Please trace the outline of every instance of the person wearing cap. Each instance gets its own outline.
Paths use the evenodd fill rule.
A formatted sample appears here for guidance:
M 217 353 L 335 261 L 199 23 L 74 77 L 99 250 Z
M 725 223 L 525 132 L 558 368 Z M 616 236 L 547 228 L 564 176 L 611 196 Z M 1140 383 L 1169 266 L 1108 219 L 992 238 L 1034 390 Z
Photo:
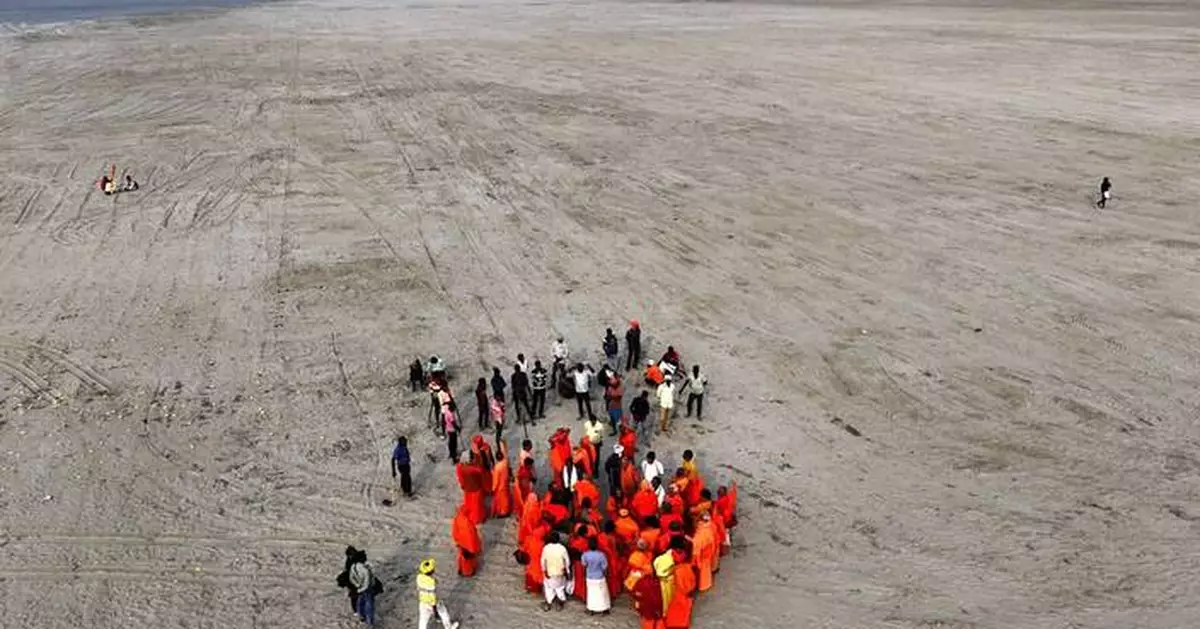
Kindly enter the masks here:
M 627 350 L 626 371 L 631 371 L 640 363 L 641 357 L 641 331 L 639 322 L 635 319 L 629 322 L 629 327 L 625 335 Z
M 430 558 L 421 562 L 416 580 L 418 591 L 419 613 L 419 629 L 427 629 L 429 622 L 436 613 L 445 629 L 457 629 L 460 623 L 452 622 L 447 607 L 437 598 L 435 573 L 436 563 L 434 559 Z
M 670 417 L 673 411 L 675 402 L 674 397 L 675 396 L 674 387 L 672 379 L 669 376 L 664 378 L 663 382 L 658 387 L 656 391 L 656 396 L 660 410 L 660 432 L 665 435 L 669 429 Z
M 544 576 L 543 589 L 546 601 L 543 605 L 543 610 L 547 611 L 551 609 L 552 604 L 557 606 L 559 610 L 563 608 L 567 599 L 566 587 L 571 577 L 570 570 L 570 557 L 557 532 L 552 532 L 543 548 L 539 560 L 541 569 Z

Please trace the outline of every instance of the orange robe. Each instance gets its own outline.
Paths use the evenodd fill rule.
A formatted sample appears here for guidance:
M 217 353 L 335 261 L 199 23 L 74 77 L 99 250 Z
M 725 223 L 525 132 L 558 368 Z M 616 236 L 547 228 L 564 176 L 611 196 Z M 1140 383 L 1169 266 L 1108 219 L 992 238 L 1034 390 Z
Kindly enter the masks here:
M 468 577 L 472 576 L 476 573 L 480 556 L 482 552 L 482 542 L 477 528 L 468 516 L 464 509 L 460 508 L 452 523 L 451 529 L 452 537 L 458 551 L 458 571 L 461 576 Z
M 632 510 L 640 523 L 644 523 L 646 518 L 658 514 L 658 502 L 656 494 L 647 483 L 643 482 L 643 487 L 634 495 L 632 503 Z
M 609 519 L 615 522 L 618 519 L 619 511 L 623 506 L 614 496 L 610 495 L 606 500 L 604 505 L 605 513 Z
M 572 562 L 572 573 L 574 584 L 573 595 L 581 601 L 586 602 L 586 575 L 584 567 L 579 559 L 573 557 Z M 588 551 L 588 545 L 587 536 L 582 536 L 573 535 L 568 542 L 568 548 L 573 551 L 571 554 L 575 557 L 580 557 L 583 553 Z
M 492 467 L 492 490 L 493 498 L 491 506 L 491 517 L 500 518 L 508 517 L 512 511 L 512 501 L 509 486 L 509 468 L 507 459 L 501 459 Z
M 692 504 L 694 505 L 688 510 L 692 521 L 699 521 L 702 514 L 707 513 L 711 514 L 713 507 L 712 501 L 702 499 Z
M 590 500 L 590 503 L 593 509 L 599 509 L 601 500 L 600 492 L 596 485 L 590 479 L 581 477 L 577 482 L 574 489 L 574 500 L 576 512 L 579 512 L 582 508 L 582 503 L 585 498 Z
M 691 620 L 692 609 L 697 591 L 698 575 L 692 562 L 676 563 L 675 572 L 675 582 L 674 595 L 668 607 L 665 618 L 666 629 L 689 629 Z
M 715 537 L 715 529 L 710 522 L 698 522 L 693 539 L 693 555 L 699 574 L 699 591 L 704 592 L 708 591 L 713 586 L 713 568 L 718 549 Z
M 607 583 L 611 599 L 616 597 L 621 593 L 621 585 L 625 572 L 625 561 L 619 550 L 618 543 L 614 535 L 602 532 L 598 537 L 598 548 L 606 557 L 609 568 L 606 575 Z
M 543 523 L 534 528 L 526 537 L 522 547 L 530 558 L 525 567 L 525 586 L 527 591 L 538 594 L 543 593 L 543 582 L 544 578 L 540 560 L 545 544 L 544 538 L 551 530 Z
M 626 499 L 630 499 L 637 491 L 639 487 L 641 479 L 641 475 L 636 466 L 630 460 L 623 460 L 620 472 L 620 480 L 622 492 Z
M 665 537 L 660 529 L 656 528 L 646 528 L 641 531 L 639 537 L 647 543 L 648 550 L 659 554 L 663 551 L 658 551 L 658 545 L 661 538 Z
M 646 577 L 650 578 L 657 583 L 652 564 L 653 558 L 648 551 L 635 550 L 631 553 L 627 563 L 625 587 L 629 591 L 631 575 L 635 572 L 639 572 Z
M 553 478 L 561 478 L 563 469 L 566 463 L 572 457 L 572 450 L 570 442 L 569 432 L 566 428 L 561 428 L 549 438 L 550 451 L 548 456 Z
M 696 505 L 702 501 L 701 493 L 705 487 L 704 479 L 698 475 L 689 476 L 689 482 L 684 494 L 684 499 L 687 504 L 692 505 Z
M 639 535 L 640 529 L 636 521 L 629 517 L 620 517 L 614 522 L 617 535 L 627 548 L 633 548 Z
M 487 517 L 483 491 L 485 486 L 490 484 L 486 481 L 482 468 L 476 465 L 467 463 L 459 463 L 456 467 L 457 478 L 463 493 L 463 502 L 462 507 L 467 510 L 467 515 L 473 523 L 479 524 L 485 521 Z
M 728 532 L 724 523 L 724 519 L 719 512 L 715 512 L 712 518 L 712 522 L 714 529 L 718 551 L 715 556 L 713 569 L 714 573 L 719 571 L 720 563 L 720 558 L 729 551 L 728 536 Z
M 589 477 L 593 476 L 593 469 L 592 459 L 589 452 L 581 446 L 573 450 L 572 459 L 578 468 L 580 477 Z
M 598 458 L 599 454 L 594 444 L 586 437 L 581 438 L 579 447 L 586 452 L 588 459 L 588 465 L 589 475 L 595 475 L 599 462 Z
M 631 461 L 634 460 L 636 454 L 638 439 L 636 431 L 629 427 L 625 423 L 621 423 L 619 433 L 618 442 L 624 449 L 622 456 Z

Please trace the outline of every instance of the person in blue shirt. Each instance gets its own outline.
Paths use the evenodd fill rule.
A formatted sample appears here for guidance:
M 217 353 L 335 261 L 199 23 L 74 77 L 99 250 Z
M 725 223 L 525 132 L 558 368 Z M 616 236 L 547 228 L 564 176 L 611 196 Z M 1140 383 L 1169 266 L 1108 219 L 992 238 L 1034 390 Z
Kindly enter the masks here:
M 594 536 L 588 539 L 588 551 L 581 556 L 581 562 L 584 568 L 586 584 L 586 609 L 590 615 L 600 614 L 608 615 L 611 607 L 611 599 L 606 579 L 606 573 L 609 568 L 607 558 L 604 553 L 598 550 L 598 540 Z
M 393 480 L 399 475 L 399 483 L 402 491 L 406 497 L 412 497 L 411 464 L 410 454 L 408 449 L 407 438 L 404 436 L 399 436 L 392 454 L 391 468 Z

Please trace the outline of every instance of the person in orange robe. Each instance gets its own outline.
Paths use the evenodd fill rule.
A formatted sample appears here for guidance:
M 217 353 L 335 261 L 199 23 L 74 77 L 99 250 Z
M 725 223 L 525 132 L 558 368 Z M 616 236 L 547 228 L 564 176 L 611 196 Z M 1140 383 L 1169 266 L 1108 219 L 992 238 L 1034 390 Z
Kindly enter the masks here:
M 659 522 L 656 516 L 652 515 L 644 519 L 644 524 L 639 534 L 639 538 L 647 543 L 649 551 L 653 553 L 658 552 L 658 543 L 663 534 L 662 530 L 659 526 Z
M 638 490 L 641 480 L 641 474 L 636 465 L 629 459 L 623 459 L 620 474 L 621 492 L 627 499 L 631 499 Z
M 591 499 L 585 497 L 579 503 L 578 512 L 576 518 L 577 522 L 590 525 L 598 531 L 604 521 L 599 511 L 592 507 Z
M 563 468 L 572 455 L 572 450 L 570 441 L 569 430 L 566 428 L 559 428 L 549 439 L 550 450 L 548 454 L 552 474 L 552 478 L 561 478 Z
M 589 451 L 582 446 L 575 448 L 572 454 L 572 459 L 578 469 L 578 474 L 580 478 L 585 477 L 592 477 L 594 469 Z M 586 437 L 583 439 L 586 441 Z
M 638 437 L 636 431 L 625 422 L 623 419 L 619 429 L 618 443 L 623 447 L 622 456 L 631 461 L 635 460 L 638 441 Z
M 467 515 L 474 524 L 480 524 L 486 520 L 486 511 L 483 491 L 485 486 L 490 486 L 490 482 L 486 481 L 482 467 L 472 462 L 469 454 L 464 453 L 464 461 L 456 466 L 457 479 L 463 492 L 463 501 L 462 506 L 467 510 Z
M 532 492 L 525 497 L 524 503 L 521 508 L 521 512 L 518 529 L 517 538 L 518 547 L 522 546 L 526 538 L 534 528 L 536 528 L 543 520 L 541 507 L 541 503 L 536 494 Z
M 542 571 L 540 559 L 545 545 L 545 541 L 551 530 L 548 523 L 542 521 L 527 536 L 523 548 L 529 558 L 525 568 L 525 586 L 527 591 L 542 596 L 544 576 Z
M 620 541 L 628 548 L 634 547 L 640 531 L 640 527 L 631 515 L 629 509 L 621 508 L 618 513 L 618 518 L 614 521 L 615 531 Z
M 586 467 L 589 476 L 594 478 L 598 474 L 599 454 L 596 447 L 586 435 L 580 440 L 578 449 L 583 451 L 587 457 L 587 463 Z
M 683 523 L 683 517 L 675 511 L 674 504 L 669 500 L 665 500 L 661 506 L 659 518 L 660 526 L 663 530 L 670 530 L 670 527 L 673 522 Z
M 668 504 L 670 505 L 671 512 L 686 520 L 687 512 L 683 498 L 679 494 L 673 484 L 668 486 L 666 499 L 664 501 L 664 506 Z
M 621 586 L 625 573 L 625 560 L 617 537 L 615 533 L 615 524 L 610 520 L 603 523 L 601 532 L 598 537 L 599 550 L 605 554 L 609 566 L 606 577 L 611 600 L 617 598 L 621 591 Z
M 512 500 L 509 482 L 509 463 L 503 452 L 498 452 L 495 464 L 492 469 L 492 491 L 491 518 L 506 518 L 512 513 Z
M 604 508 L 607 519 L 614 521 L 617 519 L 620 510 L 625 507 L 622 494 L 619 488 L 610 494 L 605 501 Z
M 697 522 L 703 514 L 712 514 L 713 504 L 711 493 L 708 489 L 702 489 L 689 510 L 689 514 L 693 522 Z M 696 481 L 692 480 L 690 486 L 695 485 Z
M 470 519 L 464 507 L 460 507 L 452 523 L 451 529 L 452 537 L 458 552 L 458 571 L 460 576 L 469 577 L 474 576 L 477 570 L 479 558 L 482 552 L 482 542 L 477 527 Z
M 727 529 L 725 525 L 723 516 L 715 510 L 711 513 L 711 519 L 713 526 L 718 550 L 714 557 L 713 574 L 719 573 L 720 567 L 721 557 L 726 554 L 729 550 Z
M 599 490 L 594 482 L 586 476 L 581 475 L 574 488 L 574 498 L 576 513 L 580 511 L 582 502 L 585 499 L 589 500 L 592 507 L 599 506 L 601 498 Z
M 535 463 L 532 458 L 523 458 L 521 466 L 517 471 L 516 478 L 516 482 L 517 488 L 515 492 L 522 503 L 529 494 L 534 493 L 534 486 L 536 482 L 536 476 Z
M 629 556 L 624 577 L 624 586 L 627 591 L 632 591 L 635 573 L 652 577 L 654 576 L 653 565 L 653 557 L 649 548 L 645 541 L 639 539 L 636 543 L 635 549 Z
M 634 496 L 632 502 L 632 509 L 633 513 L 639 522 L 644 522 L 647 517 L 657 514 L 659 506 L 657 496 L 649 483 L 643 480 L 640 488 Z
M 712 588 L 713 582 L 713 567 L 716 555 L 719 552 L 714 528 L 709 515 L 705 513 L 697 524 L 693 539 L 693 555 L 698 571 L 698 582 L 700 591 L 705 592 Z
M 721 514 L 727 528 L 732 528 L 735 524 L 733 517 L 733 499 L 726 486 L 718 486 L 717 498 L 714 503 L 714 509 Z
M 630 592 L 634 602 L 634 606 L 640 618 L 640 629 L 665 629 L 663 618 L 664 613 L 661 586 L 653 571 L 653 568 L 649 568 L 642 577 L 637 579 L 632 585 Z
M 705 491 L 705 484 L 703 479 L 699 474 L 689 475 L 688 480 L 689 480 L 684 497 L 685 502 L 693 507 L 705 499 L 701 496 Z M 711 502 L 711 493 L 710 491 L 708 500 Z
M 698 574 L 692 559 L 686 552 L 680 551 L 675 554 L 675 580 L 674 595 L 667 609 L 664 620 L 666 629 L 689 629 L 694 601 L 698 593 Z
M 582 602 L 586 602 L 586 573 L 580 560 L 583 553 L 588 552 L 588 539 L 593 531 L 587 524 L 578 524 L 573 529 L 573 533 L 570 537 L 567 545 L 572 565 L 572 576 L 574 584 L 573 595 Z

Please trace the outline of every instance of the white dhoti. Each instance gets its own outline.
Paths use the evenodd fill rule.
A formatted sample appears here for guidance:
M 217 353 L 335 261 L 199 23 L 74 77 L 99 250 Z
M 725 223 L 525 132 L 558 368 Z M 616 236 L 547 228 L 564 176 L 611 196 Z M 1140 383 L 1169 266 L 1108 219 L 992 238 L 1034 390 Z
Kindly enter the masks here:
M 565 602 L 567 598 L 566 588 L 567 584 L 567 580 L 566 576 L 548 577 L 544 577 L 543 585 L 545 597 L 548 604 L 553 602 L 556 598 Z
M 609 611 L 611 607 L 611 601 L 606 579 L 586 579 L 586 609 L 591 612 L 602 612 Z

